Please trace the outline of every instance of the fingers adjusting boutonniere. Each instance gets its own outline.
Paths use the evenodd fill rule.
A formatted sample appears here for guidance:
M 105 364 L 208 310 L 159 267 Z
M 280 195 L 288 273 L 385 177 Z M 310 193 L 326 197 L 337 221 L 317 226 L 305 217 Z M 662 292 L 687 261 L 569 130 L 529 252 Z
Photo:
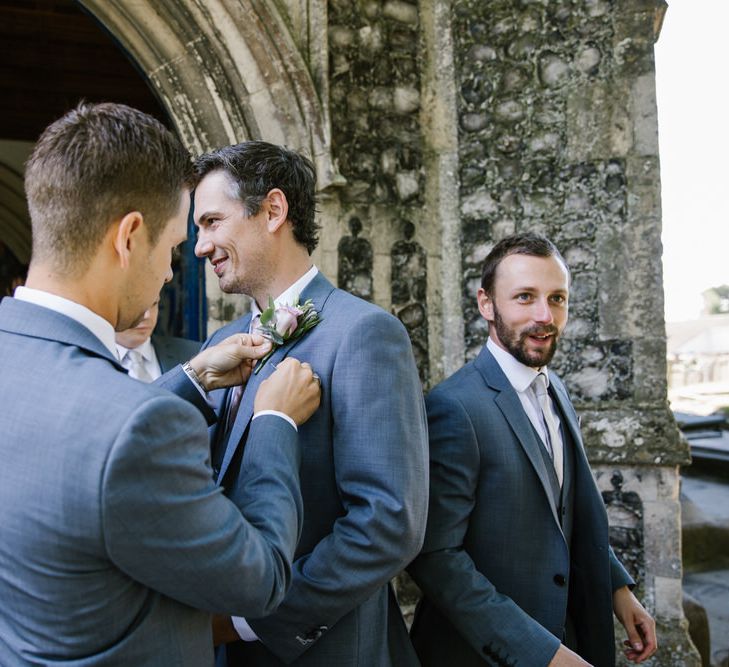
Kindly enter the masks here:
M 272 348 L 256 365 L 253 374 L 257 374 L 277 348 L 299 339 L 318 324 L 321 320 L 310 299 L 300 305 L 297 297 L 292 305 L 286 305 L 276 306 L 273 299 L 269 296 L 267 309 L 260 314 L 260 325 L 255 330 L 272 343 Z

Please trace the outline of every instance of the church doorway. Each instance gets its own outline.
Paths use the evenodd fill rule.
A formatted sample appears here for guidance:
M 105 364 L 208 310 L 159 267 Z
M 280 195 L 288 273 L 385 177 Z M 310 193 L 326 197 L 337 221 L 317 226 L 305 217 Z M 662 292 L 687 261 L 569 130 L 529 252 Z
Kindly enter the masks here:
M 112 101 L 127 104 L 153 115 L 175 132 L 174 124 L 143 71 L 120 43 L 99 21 L 94 15 L 74 0 L 36 0 L 19 3 L 15 0 L 0 0 L 0 66 L 2 70 L 3 94 L 0 98 L 0 297 L 9 294 L 17 284 L 22 284 L 30 257 L 31 230 L 23 189 L 24 164 L 37 138 L 47 125 L 83 100 L 90 102 Z M 206 319 L 201 269 L 192 252 L 192 242 L 188 241 L 176 261 L 175 280 L 164 288 L 161 303 L 159 326 L 161 332 L 197 339 L 204 337 Z

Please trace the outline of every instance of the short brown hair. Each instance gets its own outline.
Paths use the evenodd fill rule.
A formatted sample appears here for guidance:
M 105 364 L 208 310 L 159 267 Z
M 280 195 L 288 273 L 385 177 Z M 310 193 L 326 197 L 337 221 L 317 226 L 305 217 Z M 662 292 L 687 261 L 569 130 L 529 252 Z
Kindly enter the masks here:
M 42 261 L 76 275 L 85 270 L 112 222 L 133 211 L 139 211 L 143 214 L 151 245 L 155 244 L 170 218 L 178 212 L 182 188 L 191 184 L 191 157 L 178 139 L 158 121 L 145 113 L 124 105 L 111 103 L 87 104 L 82 102 L 44 130 L 26 164 L 25 189 L 31 218 L 33 238 L 33 259 Z
M 256 215 L 269 192 L 277 187 L 285 194 L 288 205 L 288 219 L 291 223 L 294 237 L 311 255 L 318 243 L 319 225 L 315 222 L 316 206 L 316 173 L 313 163 L 302 154 L 285 147 L 262 141 L 249 141 L 225 147 L 200 156 L 195 161 L 195 173 L 198 182 L 213 171 L 223 171 L 229 175 L 236 187 L 233 196 L 244 204 L 248 216 Z
M 493 294 L 494 283 L 497 269 L 502 260 L 508 256 L 518 254 L 541 257 L 555 257 L 564 265 L 569 277 L 570 273 L 569 267 L 554 243 L 541 234 L 528 232 L 512 235 L 504 238 L 495 245 L 484 261 L 482 272 L 481 288 L 489 295 Z

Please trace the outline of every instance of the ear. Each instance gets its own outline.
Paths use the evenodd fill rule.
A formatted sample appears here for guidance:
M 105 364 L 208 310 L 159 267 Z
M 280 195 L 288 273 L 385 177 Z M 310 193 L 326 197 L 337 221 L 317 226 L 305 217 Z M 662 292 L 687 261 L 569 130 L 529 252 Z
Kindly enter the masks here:
M 477 295 L 478 308 L 481 315 L 486 321 L 491 322 L 494 320 L 493 303 L 492 297 L 486 293 L 483 288 L 479 288 Z
M 280 229 L 283 224 L 288 220 L 288 203 L 285 194 L 279 188 L 274 188 L 267 194 L 267 227 L 269 232 L 274 233 Z
M 113 232 L 112 242 L 121 268 L 127 269 L 130 264 L 132 251 L 140 245 L 142 241 L 142 235 L 146 233 L 142 213 L 138 211 L 133 211 L 122 217 L 120 221 L 116 224 L 116 229 L 112 228 Z

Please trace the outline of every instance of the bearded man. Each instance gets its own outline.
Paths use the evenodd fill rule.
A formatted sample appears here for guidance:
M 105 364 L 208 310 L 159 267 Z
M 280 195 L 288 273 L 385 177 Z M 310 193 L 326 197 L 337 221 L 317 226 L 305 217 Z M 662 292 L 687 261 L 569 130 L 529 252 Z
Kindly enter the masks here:
M 613 610 L 627 632 L 626 658 L 640 663 L 656 651 L 655 623 L 630 590 L 635 584 L 609 547 L 606 511 L 588 465 L 574 408 L 560 379 L 547 368 L 567 321 L 570 275 L 567 264 L 551 241 L 537 234 L 519 234 L 501 240 L 486 258 L 477 299 L 480 313 L 489 324 L 489 339 L 478 357 L 435 388 L 426 399 L 430 445 L 430 505 L 424 548 L 409 570 L 424 593 L 413 623 L 412 637 L 423 667 L 452 664 L 462 667 L 489 665 L 525 665 L 531 667 L 592 664 L 604 667 L 615 665 Z

